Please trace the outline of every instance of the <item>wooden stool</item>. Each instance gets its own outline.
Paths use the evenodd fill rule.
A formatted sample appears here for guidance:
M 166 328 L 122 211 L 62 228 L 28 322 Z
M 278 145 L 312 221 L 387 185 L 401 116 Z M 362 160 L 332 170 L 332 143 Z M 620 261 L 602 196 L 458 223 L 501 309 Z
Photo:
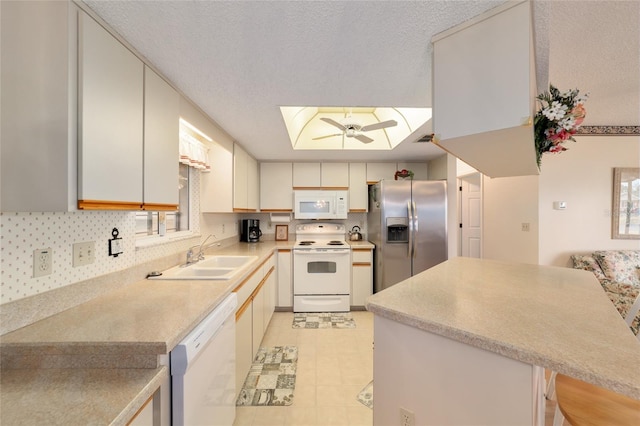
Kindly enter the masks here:
M 631 425 L 636 426 L 640 425 L 640 401 L 561 374 L 556 374 L 555 383 L 558 407 L 565 418 L 572 426 L 592 425 L 596 426 Z

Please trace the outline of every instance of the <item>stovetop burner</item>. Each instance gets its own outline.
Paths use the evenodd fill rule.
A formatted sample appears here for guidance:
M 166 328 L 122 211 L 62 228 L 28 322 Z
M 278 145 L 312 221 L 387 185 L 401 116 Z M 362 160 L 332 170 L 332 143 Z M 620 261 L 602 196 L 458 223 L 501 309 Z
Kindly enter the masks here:
M 308 246 L 311 245 L 315 243 L 315 241 L 301 241 L 297 244 L 304 246 Z
M 327 243 L 327 245 L 344 245 L 344 242 L 342 241 L 332 240 Z

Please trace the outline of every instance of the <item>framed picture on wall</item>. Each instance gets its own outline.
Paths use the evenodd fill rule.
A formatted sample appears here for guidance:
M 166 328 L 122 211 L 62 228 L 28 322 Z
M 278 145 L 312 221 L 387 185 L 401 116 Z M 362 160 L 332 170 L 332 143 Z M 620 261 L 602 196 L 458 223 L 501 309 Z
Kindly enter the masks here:
M 288 239 L 288 225 L 276 225 L 275 228 L 275 240 L 278 241 L 287 241 Z

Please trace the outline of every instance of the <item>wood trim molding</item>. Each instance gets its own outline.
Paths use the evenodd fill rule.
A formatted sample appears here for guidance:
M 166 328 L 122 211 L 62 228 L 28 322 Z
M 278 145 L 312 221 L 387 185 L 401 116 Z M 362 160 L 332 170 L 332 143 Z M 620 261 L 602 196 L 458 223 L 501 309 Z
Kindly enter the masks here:
M 370 267 L 372 264 L 369 262 L 354 262 L 353 261 L 352 266 L 363 267 L 363 266 Z
M 257 209 L 241 208 L 233 208 L 233 212 L 242 213 L 253 212 L 257 212 Z
M 291 252 L 293 250 L 289 249 L 277 249 L 278 253 L 282 252 L 283 253 Z
M 142 202 L 109 201 L 97 200 L 78 200 L 78 209 L 81 210 L 142 210 Z
M 237 322 L 251 304 L 252 302 L 252 298 L 250 295 L 245 301 L 241 307 L 236 311 L 235 318 L 236 322 Z
M 292 213 L 293 211 L 293 209 L 260 209 L 260 212 L 273 213 Z
M 178 211 L 178 204 L 171 204 L 149 203 L 144 203 L 142 206 L 142 210 L 159 211 Z
M 367 209 L 349 209 L 349 212 L 352 213 L 366 213 L 367 211 Z
M 373 250 L 370 248 L 352 248 L 352 251 L 363 252 L 369 252 Z

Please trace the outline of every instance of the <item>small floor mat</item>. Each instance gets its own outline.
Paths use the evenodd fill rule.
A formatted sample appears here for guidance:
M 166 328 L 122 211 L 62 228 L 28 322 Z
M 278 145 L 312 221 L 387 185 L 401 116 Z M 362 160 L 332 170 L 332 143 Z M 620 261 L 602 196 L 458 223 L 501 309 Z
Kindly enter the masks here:
M 255 357 L 242 389 L 236 401 L 236 406 L 286 406 L 292 404 L 295 385 L 298 354 L 297 346 L 277 346 L 269 348 L 260 348 Z
M 355 320 L 352 318 L 351 313 L 338 313 L 330 312 L 328 313 L 294 313 L 292 328 L 298 329 L 303 328 L 315 329 L 322 328 L 336 328 L 340 329 L 351 328 L 356 328 Z
M 364 405 L 372 409 L 373 409 L 373 381 L 372 381 L 364 387 L 357 396 L 357 400 Z

